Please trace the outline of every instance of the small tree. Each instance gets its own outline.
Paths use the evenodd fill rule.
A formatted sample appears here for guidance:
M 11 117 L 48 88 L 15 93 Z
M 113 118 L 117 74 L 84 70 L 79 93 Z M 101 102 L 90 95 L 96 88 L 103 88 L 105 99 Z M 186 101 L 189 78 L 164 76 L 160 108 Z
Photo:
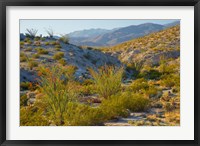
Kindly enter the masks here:
M 36 35 L 38 31 L 39 30 L 35 29 L 31 28 L 33 29 L 26 29 L 27 33 L 26 32 L 26 36 L 31 38 L 35 38 Z

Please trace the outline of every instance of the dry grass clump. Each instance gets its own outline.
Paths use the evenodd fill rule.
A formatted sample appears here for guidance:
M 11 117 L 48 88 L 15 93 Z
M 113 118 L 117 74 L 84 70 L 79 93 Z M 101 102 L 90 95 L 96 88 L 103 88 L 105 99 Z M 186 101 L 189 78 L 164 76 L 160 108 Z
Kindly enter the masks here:
M 28 52 L 30 52 L 34 49 L 30 47 L 27 48 L 23 51 Z
M 54 54 L 53 59 L 58 60 L 62 59 L 64 56 L 64 52 L 56 52 L 58 53 Z
M 40 54 L 33 54 L 33 56 L 31 57 L 35 58 L 39 58 L 40 56 Z
M 40 48 L 35 48 L 35 50 L 36 50 L 38 54 L 48 54 L 49 52 L 50 51 L 43 49 L 45 48 L 42 48 L 38 47 Z
M 27 57 L 26 57 L 25 53 L 20 53 L 20 62 L 26 62 L 27 61 Z

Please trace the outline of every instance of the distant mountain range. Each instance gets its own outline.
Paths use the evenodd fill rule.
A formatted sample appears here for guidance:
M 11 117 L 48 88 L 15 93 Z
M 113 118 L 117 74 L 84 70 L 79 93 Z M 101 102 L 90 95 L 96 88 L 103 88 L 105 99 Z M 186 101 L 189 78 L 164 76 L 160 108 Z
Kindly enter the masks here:
M 136 38 L 144 36 L 153 32 L 156 32 L 164 29 L 170 27 L 180 24 L 180 21 L 176 21 L 165 25 L 156 24 L 152 23 L 146 23 L 138 25 L 133 25 L 125 27 L 117 28 L 109 30 L 105 29 L 91 29 L 76 31 L 68 34 L 68 35 L 70 39 L 70 43 L 73 44 L 81 46 L 100 46 L 98 47 L 107 46 L 111 46 Z

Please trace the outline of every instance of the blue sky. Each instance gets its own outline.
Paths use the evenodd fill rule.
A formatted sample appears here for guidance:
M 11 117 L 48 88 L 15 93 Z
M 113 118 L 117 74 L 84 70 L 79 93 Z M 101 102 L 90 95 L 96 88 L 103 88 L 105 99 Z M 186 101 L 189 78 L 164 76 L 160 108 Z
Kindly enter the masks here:
M 30 20 L 26 19 L 28 20 L 20 20 L 20 33 L 26 33 L 26 29 L 32 29 L 30 28 L 38 29 L 38 31 L 37 35 L 43 34 L 41 35 L 47 35 L 45 29 L 49 29 L 50 28 L 54 30 L 55 34 L 55 35 L 66 34 L 74 31 L 88 29 L 94 28 L 111 29 L 115 28 L 128 26 L 132 25 L 136 25 L 144 23 L 148 23 L 165 24 L 173 22 L 178 20 L 165 20 L 140 20 L 121 20 L 123 19 L 117 20 L 74 20 L 43 20 L 45 19 L 39 20 Z

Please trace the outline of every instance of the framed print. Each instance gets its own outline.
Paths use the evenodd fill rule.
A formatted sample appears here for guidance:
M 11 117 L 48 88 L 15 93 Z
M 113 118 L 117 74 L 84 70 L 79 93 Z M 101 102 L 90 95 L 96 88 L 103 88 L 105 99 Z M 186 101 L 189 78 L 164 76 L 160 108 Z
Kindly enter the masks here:
M 199 52 L 199 10 L 200 2 L 191 0 L 175 1 L 166 0 L 162 1 L 152 0 L 148 1 L 130 0 L 121 1 L 117 0 L 113 1 L 69 0 L 44 0 L 38 1 L 6 0 L 0 2 L 1 6 L 1 63 L 1 95 L 1 115 L 0 120 L 1 146 L 20 145 L 93 145 L 167 145 L 199 145 L 199 107 L 198 78 L 199 62 L 198 58 Z

